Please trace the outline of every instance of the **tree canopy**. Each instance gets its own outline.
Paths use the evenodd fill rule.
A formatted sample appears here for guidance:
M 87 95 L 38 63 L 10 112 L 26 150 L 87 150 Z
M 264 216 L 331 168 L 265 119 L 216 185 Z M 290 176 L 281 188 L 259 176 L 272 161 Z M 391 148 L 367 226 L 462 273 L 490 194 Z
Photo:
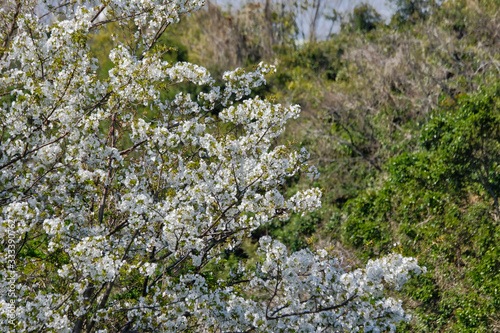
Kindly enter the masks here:
M 309 155 L 305 148 L 296 150 L 292 144 L 276 144 L 276 138 L 284 131 L 287 121 L 298 117 L 301 109 L 296 105 L 286 106 L 252 95 L 252 91 L 266 83 L 266 77 L 275 67 L 259 63 L 250 71 L 239 68 L 225 72 L 217 82 L 204 67 L 184 61 L 165 60 L 169 47 L 159 42 L 168 27 L 201 7 L 204 1 L 188 0 L 101 1 L 61 3 L 3 0 L 0 16 L 5 28 L 0 31 L 0 198 L 1 264 L 0 331 L 45 332 L 259 331 L 266 332 L 372 331 L 394 331 L 397 323 L 408 320 L 401 302 L 384 294 L 388 287 L 400 289 L 412 274 L 422 272 L 415 259 L 396 254 L 369 261 L 363 268 L 351 268 L 326 250 L 289 252 L 284 244 L 267 236 L 261 237 L 254 258 L 241 258 L 236 266 L 228 268 L 224 258 L 262 225 L 317 209 L 321 203 L 322 191 L 314 186 L 289 195 L 282 190 L 287 180 L 302 173 L 316 180 L 319 172 L 307 162 Z M 109 45 L 106 63 L 95 57 L 90 46 L 97 34 L 115 24 L 113 33 L 101 35 Z

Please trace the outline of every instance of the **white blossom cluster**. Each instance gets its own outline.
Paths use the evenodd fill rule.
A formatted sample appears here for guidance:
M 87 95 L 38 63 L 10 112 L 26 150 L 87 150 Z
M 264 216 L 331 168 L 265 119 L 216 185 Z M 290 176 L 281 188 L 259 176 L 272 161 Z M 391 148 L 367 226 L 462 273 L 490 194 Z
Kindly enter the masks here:
M 200 331 L 226 332 L 235 331 L 290 332 L 349 331 L 376 332 L 395 329 L 397 322 L 407 319 L 400 302 L 383 296 L 384 285 L 403 286 L 411 272 L 421 272 L 414 259 L 393 255 L 370 263 L 362 270 L 343 270 L 338 259 L 330 258 L 325 251 L 289 253 L 284 245 L 267 237 L 261 239 L 257 269 L 250 269 L 243 264 L 227 278 L 213 270 L 221 265 L 221 254 L 234 249 L 258 227 L 275 218 L 286 219 L 290 213 L 305 213 L 321 206 L 321 190 L 314 188 L 286 197 L 280 190 L 286 179 L 302 172 L 317 178 L 317 169 L 307 164 L 308 152 L 273 144 L 288 120 L 299 117 L 299 106 L 284 106 L 249 96 L 252 89 L 266 83 L 264 76 L 275 69 L 261 63 L 252 73 L 240 69 L 225 73 L 220 87 L 204 68 L 190 63 L 167 63 L 155 43 L 170 24 L 204 4 L 198 0 L 124 0 L 67 2 L 64 15 L 40 0 L 5 0 L 0 16 L 9 28 L 0 33 L 0 249 L 7 249 L 7 239 L 16 239 L 15 319 L 11 312 L 12 296 L 7 293 L 10 283 L 6 251 L 0 253 L 0 332 L 55 332 Z M 91 53 L 87 42 L 104 25 L 115 22 L 136 26 L 127 44 L 115 40 L 109 56 L 114 65 L 106 79 L 99 79 L 96 74 L 100 65 Z M 162 92 L 172 85 L 201 85 L 204 91 L 197 96 L 180 92 L 172 99 L 162 98 Z

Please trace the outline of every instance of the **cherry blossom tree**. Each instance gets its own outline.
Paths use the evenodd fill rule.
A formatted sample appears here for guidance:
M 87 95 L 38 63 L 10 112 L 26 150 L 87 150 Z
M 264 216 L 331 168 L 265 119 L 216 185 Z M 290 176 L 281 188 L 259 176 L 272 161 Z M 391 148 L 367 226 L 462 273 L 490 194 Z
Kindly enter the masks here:
M 156 43 L 168 26 L 204 4 L 198 0 L 124 0 L 53 2 L 37 0 L 2 0 L 0 15 L 0 152 L 0 332 L 157 332 L 170 331 L 245 332 L 394 331 L 397 323 L 408 318 L 399 301 L 383 296 L 386 286 L 400 288 L 412 273 L 422 272 L 414 259 L 394 254 L 368 263 L 364 269 L 350 269 L 323 250 L 290 253 L 283 244 L 266 236 L 260 239 L 258 252 L 250 265 L 242 261 L 229 274 L 218 274 L 223 254 L 234 249 L 258 227 L 275 218 L 285 219 L 292 213 L 305 213 L 320 207 L 321 191 L 315 187 L 287 197 L 279 190 L 287 178 L 302 172 L 316 178 L 317 169 L 307 164 L 308 152 L 273 143 L 289 119 L 299 117 L 299 107 L 274 104 L 258 97 L 249 98 L 252 89 L 266 83 L 264 76 L 275 69 L 262 63 L 251 72 L 238 69 L 224 74 L 222 85 L 218 85 L 205 68 L 189 63 L 169 63 L 161 59 L 164 49 Z M 100 65 L 91 52 L 87 41 L 105 25 L 117 23 L 131 28 L 127 42 L 115 37 L 109 57 L 114 64 L 106 79 L 99 79 L 96 73 Z M 181 92 L 169 99 L 162 92 L 177 84 L 199 85 L 202 92 L 195 96 Z

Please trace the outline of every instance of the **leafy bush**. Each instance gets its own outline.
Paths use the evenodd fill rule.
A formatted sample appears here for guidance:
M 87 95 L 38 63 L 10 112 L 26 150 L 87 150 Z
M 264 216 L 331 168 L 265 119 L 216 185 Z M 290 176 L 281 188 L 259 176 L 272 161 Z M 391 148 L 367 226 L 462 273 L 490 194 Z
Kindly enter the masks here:
M 474 93 L 460 96 L 455 104 L 446 106 L 434 112 L 432 118 L 422 131 L 420 151 L 404 154 L 394 158 L 387 164 L 388 176 L 379 190 L 368 192 L 348 202 L 345 209 L 344 240 L 353 246 L 371 250 L 362 254 L 371 256 L 389 252 L 393 243 L 399 243 L 404 254 L 416 256 L 428 267 L 429 273 L 410 284 L 406 291 L 406 295 L 416 301 L 417 324 L 405 327 L 409 330 L 421 331 L 442 329 L 467 332 L 487 332 L 493 330 L 499 311 L 498 291 L 500 286 L 500 257 L 497 245 L 500 240 L 497 205 L 500 137 L 500 98 L 498 86 L 494 85 Z

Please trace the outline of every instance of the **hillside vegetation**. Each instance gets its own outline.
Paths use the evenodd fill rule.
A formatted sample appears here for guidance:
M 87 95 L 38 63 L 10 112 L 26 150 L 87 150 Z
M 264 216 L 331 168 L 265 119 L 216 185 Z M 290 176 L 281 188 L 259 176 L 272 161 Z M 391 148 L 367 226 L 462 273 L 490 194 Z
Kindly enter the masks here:
M 238 66 L 251 67 L 261 61 L 277 64 L 277 74 L 270 78 L 270 84 L 256 93 L 286 104 L 300 103 L 303 110 L 301 118 L 290 125 L 282 140 L 308 149 L 322 176 L 316 184 L 324 189 L 323 209 L 306 216 L 295 216 L 285 222 L 274 222 L 256 234 L 255 239 L 266 233 L 272 234 L 294 249 L 324 247 L 344 255 L 346 264 L 354 266 L 393 251 L 418 258 L 420 264 L 427 267 L 428 272 L 414 279 L 403 291 L 396 294 L 413 313 L 413 320 L 398 329 L 403 332 L 500 332 L 500 128 L 500 2 L 493 0 L 479 1 L 467 0 L 445 1 L 438 5 L 430 1 L 427 7 L 414 6 L 415 0 L 395 1 L 399 9 L 387 25 L 369 5 L 362 5 L 343 18 L 341 30 L 326 40 L 297 45 L 293 12 L 279 11 L 254 2 L 238 10 L 226 11 L 214 5 L 186 19 L 163 37 L 167 59 L 199 62 L 216 74 Z M 255 247 L 250 242 L 226 257 L 230 264 L 238 256 L 251 256 Z M 284 189 L 291 193 L 309 184 L 307 179 L 296 179 Z M 99 56 L 99 34 L 94 41 Z M 103 68 L 100 75 L 106 75 L 108 69 Z M 174 89 L 164 92 L 174 94 Z M 180 87 L 189 91 L 192 87 Z

